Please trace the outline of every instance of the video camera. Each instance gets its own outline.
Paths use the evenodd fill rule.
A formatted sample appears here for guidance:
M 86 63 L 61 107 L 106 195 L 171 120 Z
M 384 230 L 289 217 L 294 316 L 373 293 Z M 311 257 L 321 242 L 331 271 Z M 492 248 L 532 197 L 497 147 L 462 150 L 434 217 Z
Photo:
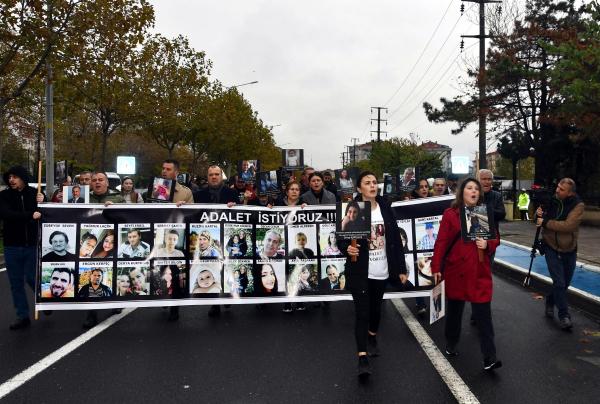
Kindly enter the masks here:
M 550 207 L 554 194 L 547 189 L 543 188 L 532 189 L 531 198 L 535 206 L 542 206 L 545 210 L 545 208 Z

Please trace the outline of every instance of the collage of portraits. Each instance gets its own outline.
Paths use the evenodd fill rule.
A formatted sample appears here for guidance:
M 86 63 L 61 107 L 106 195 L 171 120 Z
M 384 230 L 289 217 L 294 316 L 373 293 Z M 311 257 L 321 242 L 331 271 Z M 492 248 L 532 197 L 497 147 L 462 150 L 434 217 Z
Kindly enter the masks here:
M 99 205 L 44 206 L 39 255 L 38 302 L 86 302 L 198 298 L 198 304 L 202 304 L 202 298 L 219 298 L 226 299 L 249 297 L 331 295 L 346 293 L 345 257 L 338 247 L 336 235 L 335 206 L 284 208 L 235 207 L 226 209 L 219 205 L 194 205 L 177 207 L 160 204 L 139 208 L 134 206 L 105 208 Z M 437 208 L 434 216 L 412 217 L 410 206 L 398 206 L 394 209 L 403 212 L 398 221 L 410 280 L 413 285 L 427 289 L 431 286 L 431 259 L 443 208 Z

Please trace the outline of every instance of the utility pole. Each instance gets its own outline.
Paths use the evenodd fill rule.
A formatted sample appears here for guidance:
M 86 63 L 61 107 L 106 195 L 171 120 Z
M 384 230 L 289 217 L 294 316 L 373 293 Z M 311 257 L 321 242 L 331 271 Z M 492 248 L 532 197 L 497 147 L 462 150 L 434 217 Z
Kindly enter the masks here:
M 482 169 L 487 168 L 486 154 L 486 122 L 485 99 L 486 95 L 485 90 L 486 81 L 485 62 L 485 39 L 491 37 L 485 33 L 485 4 L 490 3 L 502 3 L 498 0 L 460 0 L 464 2 L 479 3 L 479 35 L 461 35 L 462 38 L 475 38 L 479 39 L 479 72 L 478 76 L 479 98 L 479 106 L 478 110 L 479 120 L 479 168 Z
M 353 151 L 352 157 L 353 165 L 356 165 L 356 142 L 360 140 L 359 138 L 351 138 L 351 139 L 354 143 L 352 151 Z
M 45 126 L 46 132 L 46 186 L 46 195 L 51 196 L 54 190 L 54 167 L 53 144 L 53 74 L 51 64 L 48 57 L 46 64 L 45 95 L 46 99 L 46 122 Z M 51 37 L 53 34 L 53 6 L 51 1 L 47 1 L 47 5 L 48 31 L 50 36 L 49 41 L 53 40 Z
M 371 107 L 371 114 L 375 108 L 377 111 L 377 119 L 371 118 L 371 125 L 373 121 L 377 121 L 377 130 L 375 131 L 371 131 L 371 133 L 377 133 L 377 141 L 380 142 L 381 140 L 381 134 L 383 134 L 387 135 L 387 132 L 383 131 L 381 131 L 381 123 L 384 121 L 387 127 L 387 119 L 381 119 L 381 111 L 384 109 L 387 115 L 388 109 L 384 107 Z

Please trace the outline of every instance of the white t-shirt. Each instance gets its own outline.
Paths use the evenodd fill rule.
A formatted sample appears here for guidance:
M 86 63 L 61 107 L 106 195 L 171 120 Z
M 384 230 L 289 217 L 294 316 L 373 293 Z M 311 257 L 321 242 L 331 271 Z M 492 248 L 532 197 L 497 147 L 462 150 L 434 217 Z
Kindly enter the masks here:
M 376 209 L 371 210 L 371 236 L 369 240 L 369 256 L 368 279 L 384 280 L 387 279 L 389 275 L 387 258 L 385 244 L 385 227 L 383 218 L 379 204 L 378 204 Z

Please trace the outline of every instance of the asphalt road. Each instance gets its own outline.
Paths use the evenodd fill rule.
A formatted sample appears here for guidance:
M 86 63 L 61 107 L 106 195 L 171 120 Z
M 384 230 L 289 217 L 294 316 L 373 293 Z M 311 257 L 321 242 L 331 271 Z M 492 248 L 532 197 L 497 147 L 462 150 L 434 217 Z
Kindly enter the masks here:
M 183 307 L 179 323 L 166 322 L 167 311 L 159 308 L 137 309 L 9 393 L 3 403 L 112 402 L 297 403 L 407 402 L 411 403 L 456 402 L 454 397 L 392 303 L 386 301 L 379 339 L 383 356 L 371 360 L 375 372 L 368 383 L 360 383 L 356 376 L 356 361 L 353 334 L 353 308 L 351 302 L 335 302 L 328 311 L 316 307 L 289 315 L 281 312 L 281 305 L 269 305 L 262 311 L 252 305 L 235 306 L 216 319 L 207 318 L 207 307 Z M 449 361 L 478 400 L 483 403 L 594 402 L 598 399 L 597 377 L 600 372 L 600 328 L 597 321 L 573 309 L 574 332 L 568 333 L 559 330 L 553 322 L 543 317 L 543 302 L 534 294 L 509 281 L 496 277 L 493 311 L 499 357 L 505 365 L 493 374 L 483 372 L 476 329 L 468 324 L 468 309 L 465 313 L 460 355 Z M 0 384 L 8 380 L 82 334 L 83 312 L 56 312 L 51 316 L 43 316 L 27 330 L 9 332 L 8 325 L 14 318 L 7 277 L 4 271 L 0 276 Z M 440 349 L 444 347 L 443 322 L 430 326 L 423 320 L 422 325 Z M 406 300 L 411 310 L 415 303 Z M 109 316 L 105 310 L 100 318 Z

